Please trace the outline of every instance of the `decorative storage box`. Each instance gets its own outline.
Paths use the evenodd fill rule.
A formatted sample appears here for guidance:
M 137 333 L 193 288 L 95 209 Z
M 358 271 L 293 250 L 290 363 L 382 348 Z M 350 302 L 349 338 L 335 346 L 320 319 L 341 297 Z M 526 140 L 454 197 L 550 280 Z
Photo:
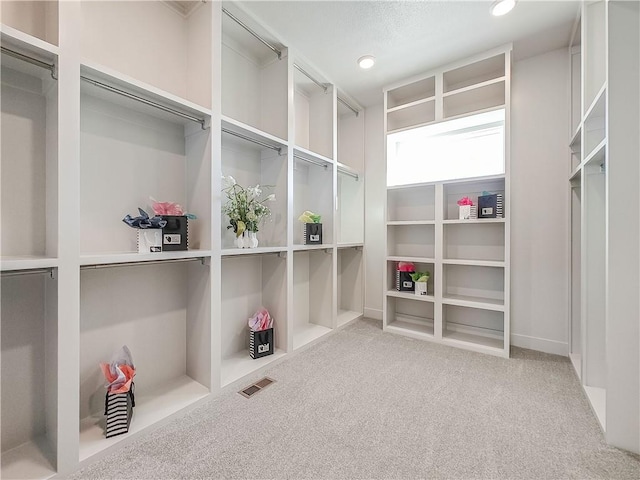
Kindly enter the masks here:
M 274 345 L 273 343 L 274 331 L 273 327 L 268 329 L 259 331 L 250 330 L 250 337 L 249 346 L 250 356 L 254 359 L 270 355 L 274 353 Z
M 162 218 L 168 222 L 162 230 L 162 246 L 164 251 L 175 251 L 188 250 L 188 218 L 185 216 L 179 216 L 163 215 Z
M 418 295 L 427 295 L 427 282 L 414 282 L 415 290 L 415 294 Z
M 322 244 L 322 223 L 305 223 L 304 226 L 303 237 L 304 235 L 304 244 L 307 245 Z
M 396 290 L 398 291 L 413 292 L 415 288 L 415 284 L 412 279 L 411 274 L 413 272 L 408 272 L 396 270 Z
M 124 393 L 112 394 L 107 393 L 105 399 L 105 405 L 106 427 L 105 432 L 106 438 L 128 433 L 129 428 L 133 412 L 133 407 L 135 407 L 134 388 L 133 382 L 129 391 Z
M 471 206 L 469 205 L 460 205 L 459 208 L 459 219 L 462 220 L 466 219 L 470 219 L 471 213 Z
M 153 253 L 162 252 L 162 241 L 163 237 L 162 233 L 162 229 L 156 228 L 151 229 L 137 229 L 137 239 L 138 253 Z
M 478 196 L 478 218 L 502 218 L 503 214 L 503 198 L 502 194 L 492 194 L 488 195 Z

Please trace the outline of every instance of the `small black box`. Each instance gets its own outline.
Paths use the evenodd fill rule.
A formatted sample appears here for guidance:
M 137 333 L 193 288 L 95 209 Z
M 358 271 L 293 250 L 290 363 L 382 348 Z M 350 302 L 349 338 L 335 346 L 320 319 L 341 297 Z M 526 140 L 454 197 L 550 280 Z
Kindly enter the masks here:
M 254 359 L 270 355 L 274 353 L 274 329 L 272 328 L 260 331 L 256 331 L 250 330 L 250 339 L 249 344 L 250 356 Z
M 400 271 L 396 271 L 396 291 L 406 291 L 415 292 L 415 285 L 412 279 L 411 274 L 413 272 Z
M 503 199 L 502 194 L 491 194 L 478 197 L 478 204 L 477 208 L 478 218 L 501 218 L 503 215 Z
M 168 222 L 162 230 L 162 251 L 177 251 L 188 250 L 188 218 L 185 216 L 181 216 L 163 215 L 162 218 Z
M 309 245 L 322 244 L 322 223 L 304 223 L 304 244 Z

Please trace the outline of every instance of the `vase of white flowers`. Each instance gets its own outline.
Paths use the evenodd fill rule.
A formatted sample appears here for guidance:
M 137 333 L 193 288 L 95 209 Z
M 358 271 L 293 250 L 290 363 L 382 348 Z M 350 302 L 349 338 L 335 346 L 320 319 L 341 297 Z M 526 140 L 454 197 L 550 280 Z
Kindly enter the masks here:
M 263 192 L 260 185 L 244 187 L 238 184 L 232 176 L 225 176 L 223 179 L 223 191 L 227 197 L 227 201 L 223 206 L 223 213 L 227 215 L 229 219 L 229 224 L 226 229 L 232 229 L 236 236 L 236 245 L 240 248 L 256 248 L 259 242 L 256 235 L 259 229 L 260 223 L 271 214 L 271 210 L 266 204 L 275 200 L 275 194 L 271 194 L 261 198 Z

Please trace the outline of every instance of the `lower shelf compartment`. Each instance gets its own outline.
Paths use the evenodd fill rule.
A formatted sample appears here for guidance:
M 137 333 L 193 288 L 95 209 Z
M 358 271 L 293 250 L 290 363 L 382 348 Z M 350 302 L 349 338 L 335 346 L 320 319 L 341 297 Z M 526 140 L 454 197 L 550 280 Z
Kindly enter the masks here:
M 457 331 L 453 332 L 451 331 L 443 332 L 443 343 L 455 344 L 456 346 L 473 347 L 481 348 L 483 352 L 487 349 L 495 350 L 501 352 L 504 350 L 504 342 L 502 338 L 490 336 L 487 336 Z
M 46 436 L 43 435 L 17 447 L 2 453 L 0 477 L 7 479 L 14 479 L 18 480 L 27 479 L 36 479 L 40 480 L 47 479 L 55 475 L 54 460 L 55 456 L 47 441 Z
M 434 325 L 432 319 L 425 319 L 419 322 L 404 316 L 398 316 L 387 325 L 387 330 L 393 333 L 397 333 L 418 338 L 422 338 L 433 339 L 434 335 Z
M 339 310 L 337 318 L 337 323 L 338 327 L 342 326 L 354 320 L 363 316 L 362 312 L 347 310 Z
M 136 391 L 136 404 L 128 433 L 107 439 L 104 435 L 104 416 L 101 414 L 97 416 L 90 416 L 82 420 L 80 424 L 80 452 L 79 459 L 82 461 L 124 440 L 165 419 L 209 395 L 209 389 L 187 376 L 183 375 L 153 390 L 145 392 Z
M 270 355 L 256 359 L 252 359 L 249 354 L 248 350 L 244 352 L 239 352 L 230 357 L 223 360 L 221 371 L 221 386 L 224 387 L 250 374 L 283 357 L 286 353 L 280 349 L 276 349 L 274 353 Z
M 304 326 L 300 325 L 295 325 L 293 345 L 294 350 L 302 347 L 318 339 L 331 332 L 330 328 L 310 323 Z
M 504 317 L 505 312 L 499 311 L 444 304 L 443 309 L 442 342 L 449 345 L 459 347 L 478 352 L 507 357 L 509 356 L 509 349 L 505 347 Z

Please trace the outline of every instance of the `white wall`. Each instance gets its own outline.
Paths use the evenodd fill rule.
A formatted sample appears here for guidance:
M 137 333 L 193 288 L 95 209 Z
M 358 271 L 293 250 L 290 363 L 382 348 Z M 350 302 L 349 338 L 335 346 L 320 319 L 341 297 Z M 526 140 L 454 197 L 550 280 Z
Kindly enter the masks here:
M 383 103 L 366 109 L 365 118 L 365 170 L 366 174 L 365 195 L 365 303 L 364 315 L 370 318 L 382 319 L 383 293 L 383 267 L 386 254 L 383 250 L 385 229 L 384 222 L 384 206 L 386 187 L 384 144 Z M 382 101 L 382 91 L 380 97 Z
M 511 134 L 511 209 L 512 214 L 511 243 L 511 340 L 513 345 L 564 355 L 568 354 L 568 177 L 568 141 L 569 137 L 568 60 L 566 49 L 561 49 L 516 62 L 513 66 Z M 383 223 L 383 208 L 385 193 L 383 122 L 383 108 L 381 104 L 367 109 L 365 134 L 366 206 L 365 251 L 366 255 L 365 286 L 365 316 L 381 319 L 383 287 L 383 236 L 385 231 Z
M 568 180 L 569 106 L 568 88 L 569 74 L 569 61 L 565 48 L 515 62 L 512 70 L 511 161 L 511 340 L 513 345 L 564 355 L 568 355 L 568 269 L 569 265 L 568 248 L 569 229 Z

